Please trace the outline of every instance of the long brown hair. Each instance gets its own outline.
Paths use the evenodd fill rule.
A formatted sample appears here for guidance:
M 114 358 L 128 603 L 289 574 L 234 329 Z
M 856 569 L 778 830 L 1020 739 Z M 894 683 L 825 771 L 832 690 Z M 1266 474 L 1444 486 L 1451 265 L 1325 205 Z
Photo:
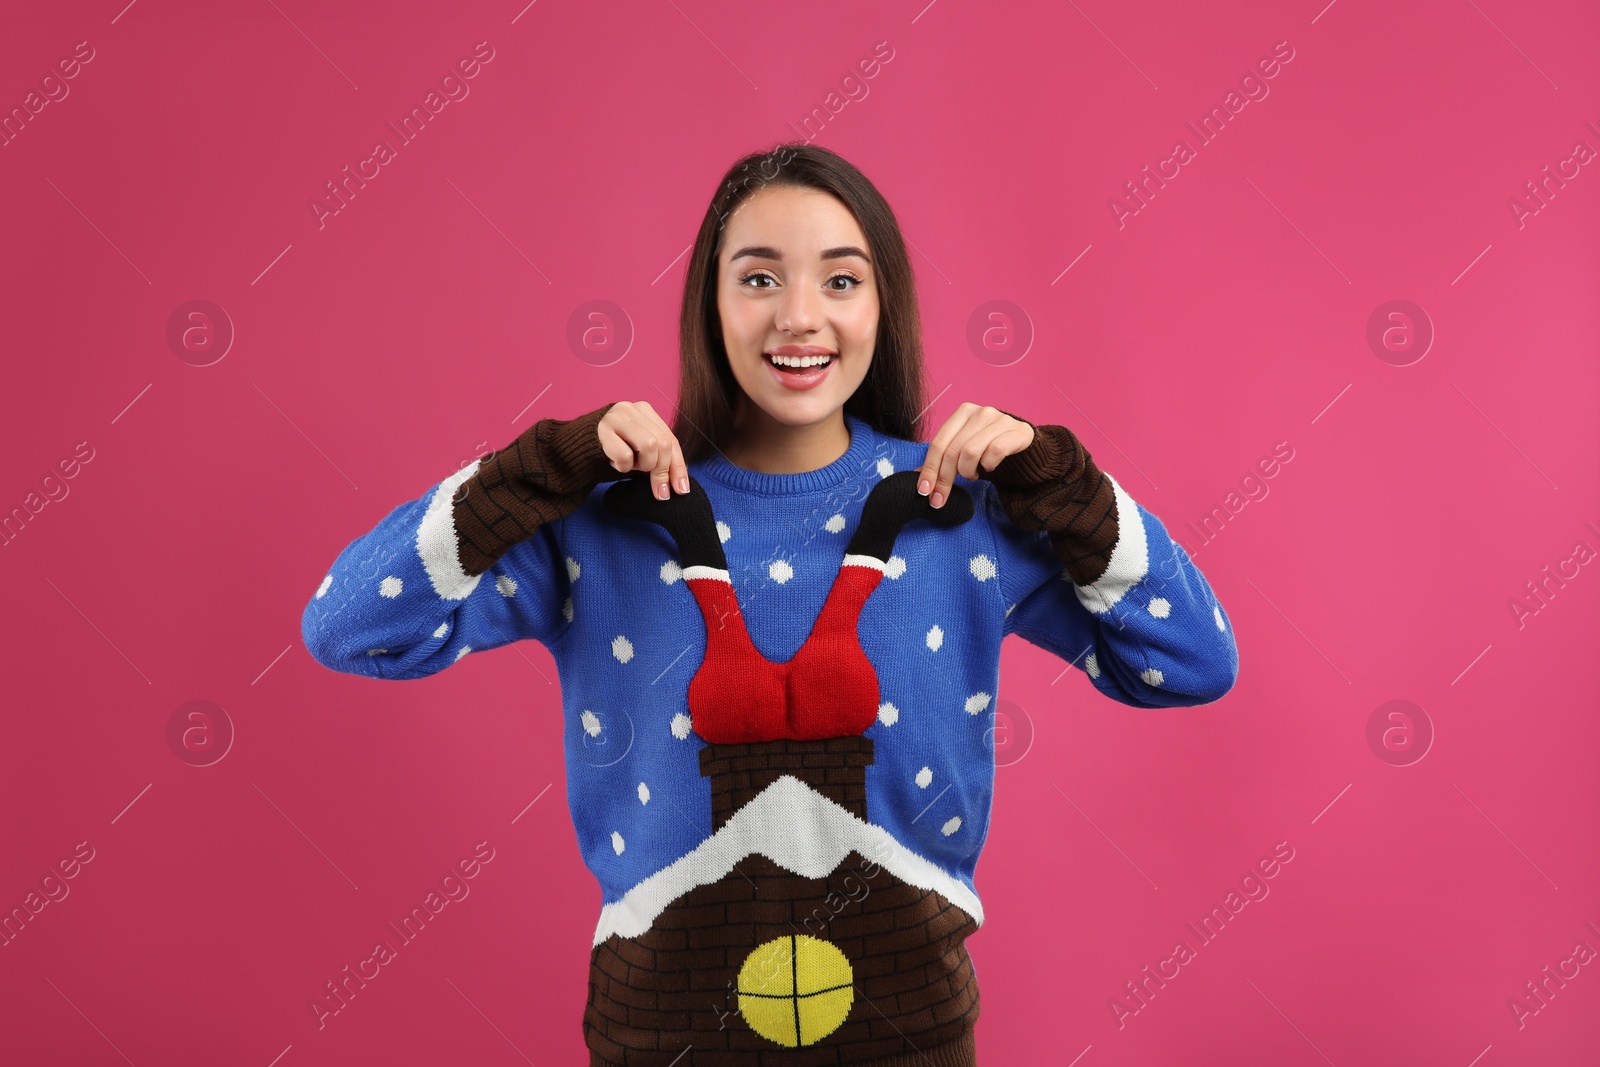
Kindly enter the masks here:
M 720 451 L 733 434 L 734 404 L 740 392 L 721 337 L 716 285 L 718 260 L 726 219 L 747 197 L 767 186 L 806 187 L 833 194 L 852 212 L 865 237 L 874 262 L 880 309 L 876 338 L 869 372 L 843 409 L 887 434 L 910 440 L 921 440 L 925 387 L 919 312 L 912 269 L 899 225 L 885 198 L 860 170 L 830 150 L 802 142 L 786 142 L 741 158 L 726 172 L 702 220 L 689 263 L 680 312 L 680 372 L 677 414 L 672 428 L 687 462 L 693 462 L 713 447 Z

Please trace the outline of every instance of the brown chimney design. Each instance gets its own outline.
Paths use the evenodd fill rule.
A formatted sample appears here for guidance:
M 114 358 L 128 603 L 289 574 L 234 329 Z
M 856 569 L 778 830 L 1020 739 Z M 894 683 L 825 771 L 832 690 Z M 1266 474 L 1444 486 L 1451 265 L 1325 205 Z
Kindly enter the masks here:
M 781 665 L 756 654 L 738 610 L 708 500 L 692 477 L 690 493 L 663 502 L 649 498 L 646 478 L 624 479 L 605 494 L 609 509 L 665 525 L 679 545 L 684 575 L 708 625 L 707 655 L 689 688 L 694 731 L 709 742 L 699 751 L 700 771 L 709 788 L 712 835 L 699 848 L 628 893 L 626 915 L 655 912 L 647 928 L 633 936 L 609 933 L 593 947 L 584 1028 L 593 1067 L 745 1067 L 749 1065 L 869 1065 L 876 1067 L 968 1067 L 975 1062 L 972 1032 L 980 1008 L 972 965 L 963 943 L 980 921 L 950 898 L 965 891 L 951 878 L 936 879 L 950 894 L 908 881 L 898 870 L 927 883 L 930 866 L 869 821 L 866 775 L 874 760 L 874 740 L 861 734 L 877 718 L 878 686 L 854 633 L 859 608 L 881 577 L 897 531 L 915 517 L 955 526 L 972 515 L 971 498 L 957 486 L 945 508 L 933 510 L 915 490 L 915 470 L 892 474 L 873 487 L 824 609 L 801 651 Z M 647 884 L 671 874 L 687 887 L 664 904 L 651 903 Z M 838 666 L 848 648 L 860 657 L 845 670 Z M 846 683 L 844 693 L 828 697 L 829 680 Z M 743 854 L 727 868 L 726 847 Z

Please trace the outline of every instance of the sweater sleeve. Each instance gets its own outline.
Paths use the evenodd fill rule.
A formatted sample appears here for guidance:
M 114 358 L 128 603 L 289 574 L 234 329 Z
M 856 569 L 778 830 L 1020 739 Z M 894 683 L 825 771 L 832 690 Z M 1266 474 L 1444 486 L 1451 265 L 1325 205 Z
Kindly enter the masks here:
M 505 450 L 485 456 L 431 487 L 422 497 L 400 505 L 341 551 L 303 611 L 302 639 L 314 659 L 333 670 L 385 679 L 414 679 L 434 674 L 467 655 L 529 637 L 551 645 L 570 623 L 570 576 L 557 538 L 560 524 L 601 481 L 621 477 L 600 448 L 596 429 L 609 404 L 572 420 L 543 419 L 526 429 Z
M 1238 674 L 1238 654 L 1230 623 L 1203 575 L 1156 517 L 1134 501 L 1111 475 L 1100 470 L 1087 450 L 1067 427 L 1037 424 L 1033 443 L 979 475 L 993 485 L 984 500 L 995 530 L 999 584 L 1006 607 L 1005 633 L 1015 633 L 1084 671 L 1096 689 L 1121 703 L 1143 708 L 1190 706 L 1216 701 L 1232 688 Z

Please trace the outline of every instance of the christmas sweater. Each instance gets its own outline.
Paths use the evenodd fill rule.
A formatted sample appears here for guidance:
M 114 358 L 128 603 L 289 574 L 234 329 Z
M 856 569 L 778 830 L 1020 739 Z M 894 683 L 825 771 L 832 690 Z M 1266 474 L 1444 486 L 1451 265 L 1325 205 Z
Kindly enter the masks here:
M 443 479 L 344 547 L 306 606 L 301 627 L 307 650 L 326 667 L 380 679 L 416 679 L 520 638 L 545 644 L 559 670 L 568 803 L 584 861 L 602 887 L 583 1028 L 593 1067 L 762 1064 L 965 1067 L 973 1064 L 978 988 L 964 941 L 985 917 L 973 875 L 989 826 L 995 769 L 993 741 L 1001 638 L 1014 633 L 1077 667 L 1100 694 L 1137 709 L 1214 702 L 1233 686 L 1239 661 L 1227 615 L 1189 556 L 1063 426 L 1036 424 L 1034 442 L 976 479 L 959 477 L 939 509 L 914 488 L 928 445 L 889 436 L 848 412 L 849 447 L 837 460 L 810 472 L 771 474 L 736 467 L 718 452 L 689 464 L 692 492 L 655 500 L 644 472 L 619 475 L 600 449 L 595 428 L 609 404 L 574 420 L 541 419 L 509 446 Z

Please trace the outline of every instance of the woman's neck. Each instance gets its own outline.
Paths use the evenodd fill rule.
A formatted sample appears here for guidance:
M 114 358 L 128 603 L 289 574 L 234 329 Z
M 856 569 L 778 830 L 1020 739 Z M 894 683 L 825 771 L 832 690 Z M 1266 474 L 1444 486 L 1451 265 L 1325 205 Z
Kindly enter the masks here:
M 802 473 L 819 469 L 839 459 L 849 449 L 850 433 L 841 408 L 819 423 L 805 426 L 790 426 L 779 422 L 754 405 L 743 405 L 736 414 L 734 435 L 722 455 L 735 466 L 762 473 L 779 474 Z

